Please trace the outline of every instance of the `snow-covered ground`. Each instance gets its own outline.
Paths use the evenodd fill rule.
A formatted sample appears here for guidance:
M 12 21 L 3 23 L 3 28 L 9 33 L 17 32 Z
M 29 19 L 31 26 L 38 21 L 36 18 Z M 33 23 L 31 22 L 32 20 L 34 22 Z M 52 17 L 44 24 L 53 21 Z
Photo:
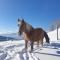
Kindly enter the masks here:
M 0 42 L 0 60 L 60 60 L 60 41 L 54 41 L 53 43 L 52 41 L 50 45 L 44 44 L 43 48 L 39 48 L 41 47 L 37 48 L 37 47 L 38 46 L 34 45 L 34 49 L 33 53 L 30 53 L 29 50 L 30 50 L 29 48 L 27 52 L 25 52 L 24 45 L 24 43 L 25 45 L 24 40 L 20 40 L 22 41 L 10 41 Z
M 55 30 L 48 33 L 49 37 L 51 41 L 56 41 L 57 39 L 57 29 L 55 29 Z M 58 30 L 58 39 L 60 39 L 60 27 Z
M 45 43 L 44 42 L 44 46 L 42 47 L 40 47 L 38 48 L 35 43 L 34 48 L 34 50 L 31 54 L 30 51 L 30 47 L 28 44 L 29 47 L 27 51 L 27 53 L 24 48 L 25 47 L 24 43 L 25 44 L 24 40 L 19 40 L 13 41 L 15 40 L 11 41 L 13 40 L 9 41 L 4 41 L 2 42 L 1 40 L 0 45 L 0 60 L 60 60 L 60 40 L 56 40 L 56 30 L 53 31 L 48 33 L 48 34 L 50 38 L 50 44 L 49 45 Z

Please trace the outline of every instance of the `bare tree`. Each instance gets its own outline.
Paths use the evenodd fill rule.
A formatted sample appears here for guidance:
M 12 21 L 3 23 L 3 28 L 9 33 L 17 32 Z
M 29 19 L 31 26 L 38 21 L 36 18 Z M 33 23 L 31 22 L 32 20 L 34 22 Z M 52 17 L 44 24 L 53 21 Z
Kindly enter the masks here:
M 55 23 L 57 31 L 57 41 L 59 39 L 58 34 L 58 30 L 60 26 L 60 20 L 56 20 Z
M 49 30 L 52 31 L 56 28 L 55 27 L 54 25 L 51 25 Z

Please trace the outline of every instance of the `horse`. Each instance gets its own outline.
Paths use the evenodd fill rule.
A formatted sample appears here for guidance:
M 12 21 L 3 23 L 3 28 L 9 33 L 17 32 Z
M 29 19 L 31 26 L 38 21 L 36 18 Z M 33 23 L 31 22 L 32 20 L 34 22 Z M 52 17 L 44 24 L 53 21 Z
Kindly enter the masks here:
M 46 42 L 49 43 L 50 43 L 49 38 L 46 32 L 41 28 L 35 28 L 31 26 L 33 25 L 31 25 L 24 21 L 26 20 L 22 19 L 20 19 L 22 20 L 18 19 L 18 24 L 19 28 L 18 33 L 19 35 L 23 35 L 23 39 L 25 40 L 25 49 L 27 49 L 27 44 L 29 40 L 31 43 L 31 51 L 33 51 L 33 46 L 34 42 L 37 42 L 38 47 L 39 46 L 39 42 L 43 47 L 43 38 L 45 37 L 46 38 Z

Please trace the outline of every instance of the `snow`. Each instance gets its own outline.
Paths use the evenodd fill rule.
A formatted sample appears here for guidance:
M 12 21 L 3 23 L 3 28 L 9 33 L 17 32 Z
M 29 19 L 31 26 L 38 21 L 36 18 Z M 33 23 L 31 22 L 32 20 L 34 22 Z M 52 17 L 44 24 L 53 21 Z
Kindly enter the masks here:
M 38 49 L 36 45 L 34 45 L 34 50 L 31 54 L 28 49 L 28 51 L 25 51 L 24 47 L 25 45 L 23 44 L 25 44 L 24 40 L 20 40 L 22 41 L 8 41 L 0 42 L 0 60 L 54 60 L 52 59 L 56 60 L 60 60 L 60 41 L 51 42 L 51 44 L 50 45 L 46 45 L 44 42 L 44 46 L 41 48 L 39 47 Z M 30 48 L 30 47 L 29 46 L 29 48 Z
M 57 29 L 55 29 L 55 30 L 48 33 L 50 40 L 53 41 L 57 40 Z M 60 27 L 58 30 L 58 39 L 60 39 Z
M 5 41 L 1 41 L 0 44 L 0 60 L 60 60 L 60 40 L 56 40 L 57 36 L 56 38 L 56 30 L 49 32 L 48 34 L 50 38 L 50 44 L 48 44 L 44 42 L 44 43 L 43 47 L 40 47 L 39 45 L 39 49 L 35 43 L 34 45 L 34 49 L 32 53 L 30 53 L 30 45 L 28 45 L 28 49 L 26 52 L 25 49 L 24 46 L 25 48 L 25 44 L 24 40 L 17 40 L 13 41 L 15 40 L 11 41 L 13 40 Z

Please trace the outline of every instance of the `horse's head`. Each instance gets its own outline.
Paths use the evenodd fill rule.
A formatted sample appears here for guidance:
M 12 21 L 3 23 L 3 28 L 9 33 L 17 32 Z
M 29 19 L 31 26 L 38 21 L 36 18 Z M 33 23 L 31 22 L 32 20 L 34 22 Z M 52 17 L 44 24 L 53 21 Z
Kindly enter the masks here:
M 26 29 L 26 25 L 24 19 L 20 19 L 22 20 L 18 19 L 18 25 L 19 29 L 18 34 L 21 35 Z
M 23 32 L 30 32 L 33 28 L 31 25 L 24 21 L 26 20 L 22 19 L 20 20 L 19 18 L 18 20 L 19 32 L 18 32 L 20 36 Z

